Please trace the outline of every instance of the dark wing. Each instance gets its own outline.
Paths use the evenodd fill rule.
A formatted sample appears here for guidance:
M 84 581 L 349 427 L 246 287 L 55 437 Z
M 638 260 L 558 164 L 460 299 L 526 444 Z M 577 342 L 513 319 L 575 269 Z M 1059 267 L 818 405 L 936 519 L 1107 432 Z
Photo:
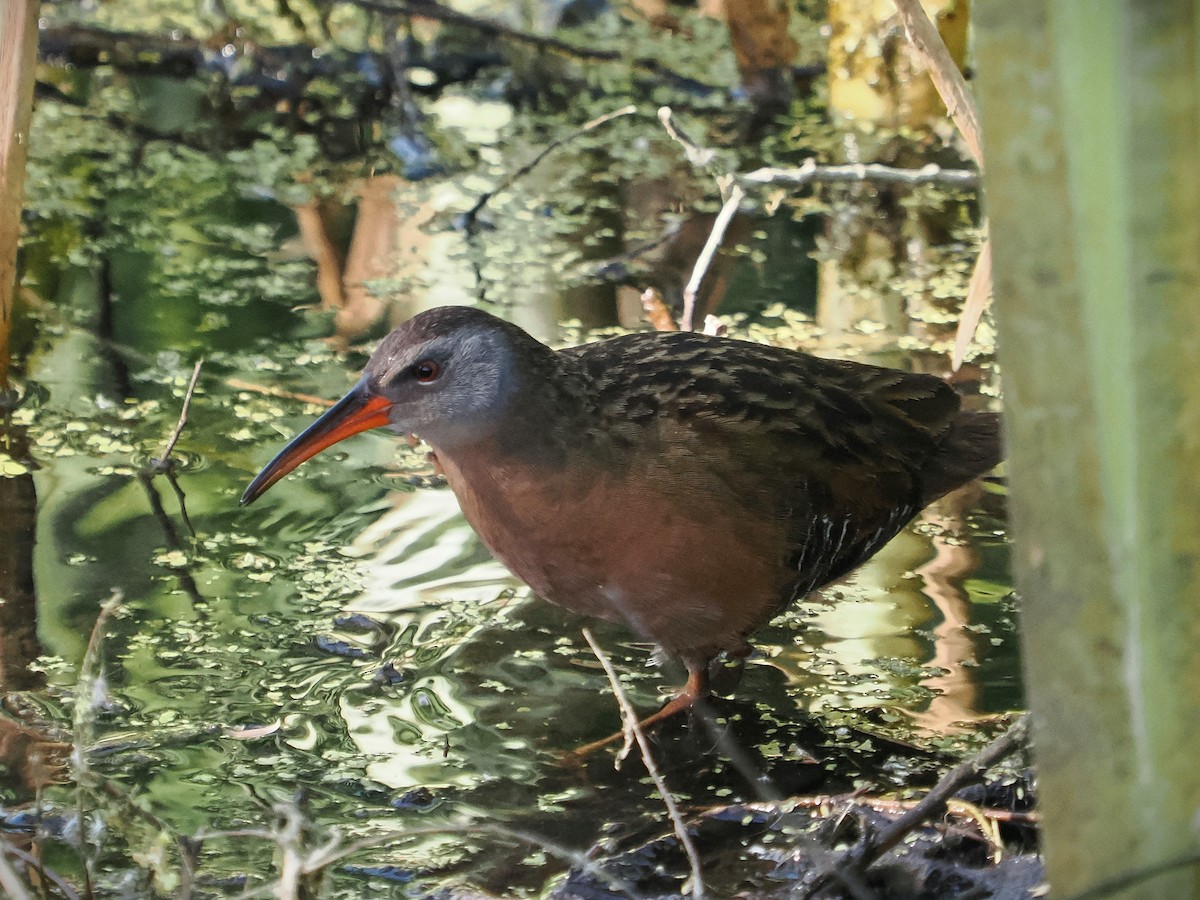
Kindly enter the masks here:
M 825 360 L 798 351 L 690 333 L 651 333 L 631 335 L 562 351 L 584 367 L 598 416 L 646 425 L 663 418 L 691 423 L 695 428 L 772 437 L 807 449 L 829 465 L 856 464 L 876 465 L 886 456 L 918 474 L 959 415 L 959 396 L 940 378 L 841 360 Z

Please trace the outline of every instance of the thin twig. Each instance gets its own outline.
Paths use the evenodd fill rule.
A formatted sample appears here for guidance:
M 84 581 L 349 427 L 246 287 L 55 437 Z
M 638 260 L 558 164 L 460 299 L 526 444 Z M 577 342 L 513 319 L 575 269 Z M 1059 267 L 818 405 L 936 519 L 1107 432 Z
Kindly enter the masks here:
M 179 420 L 162 453 L 157 459 L 152 460 L 152 465 L 156 471 L 161 472 L 166 470 L 169 465 L 169 458 L 187 422 L 189 408 L 196 386 L 203 362 L 201 358 L 195 364 L 185 395 Z
M 679 232 L 682 224 L 681 220 L 675 219 L 668 222 L 658 235 L 632 247 L 623 252 L 588 266 L 589 277 L 621 283 L 630 280 L 629 264 L 675 239 Z
M 951 56 L 936 27 L 926 13 L 919 0 L 894 0 L 911 45 L 923 61 L 938 93 L 963 137 L 968 149 L 979 166 L 984 166 L 981 132 L 977 107 L 965 80 Z
M 778 813 L 780 805 L 790 809 L 803 809 L 826 810 L 851 804 L 867 807 L 883 814 L 898 814 L 916 807 L 920 801 L 867 796 L 860 791 L 843 794 L 831 794 L 790 797 L 781 803 L 777 801 L 749 801 L 737 805 L 768 814 Z M 1042 821 L 1037 811 L 1017 811 L 992 807 L 974 807 L 977 811 L 987 818 L 1000 822 L 1034 827 Z M 951 800 L 947 807 L 947 814 L 969 818 L 956 800 Z M 723 811 L 728 807 L 716 807 L 716 811 Z
M 640 725 L 636 712 L 620 684 L 616 673 L 609 659 L 588 628 L 584 627 L 581 632 L 604 669 L 621 710 L 625 728 L 632 733 L 638 744 L 644 764 L 663 800 L 677 837 L 689 861 L 691 869 L 691 896 L 702 899 L 705 895 L 700 858 L 677 806 L 654 760 L 648 739 Z
M 228 387 L 241 391 L 251 392 L 279 399 L 291 400 L 319 406 L 331 407 L 335 401 L 313 395 L 293 392 L 277 387 L 263 385 L 235 378 L 228 378 L 225 383 Z
M 693 331 L 696 301 L 701 285 L 714 257 L 722 242 L 729 225 L 746 193 L 739 185 L 733 184 L 714 223 L 708 238 L 697 260 L 683 293 L 684 304 L 681 328 L 685 331 Z
M 989 768 L 1025 746 L 1027 735 L 1027 720 L 1023 715 L 1003 734 L 994 740 L 973 757 L 951 769 L 919 803 L 879 833 L 868 848 L 864 847 L 857 855 L 860 861 L 874 858 L 894 846 L 916 827 L 942 812 L 950 798 L 966 785 L 977 782 Z
M 932 163 L 917 169 L 895 167 L 876 163 L 864 164 L 821 165 L 814 159 L 810 158 L 797 167 L 789 168 L 764 167 L 745 173 L 738 173 L 734 178 L 744 186 L 781 185 L 800 187 L 815 183 L 829 184 L 870 182 L 874 183 L 913 186 L 933 184 L 952 187 L 979 188 L 981 181 L 979 171 L 970 169 L 947 169 Z
M 799 896 L 803 898 L 811 897 L 832 879 L 848 872 L 861 872 L 915 829 L 944 811 L 949 800 L 956 792 L 965 786 L 979 781 L 988 768 L 1020 749 L 1026 744 L 1028 724 L 1026 716 L 1022 716 L 1003 734 L 990 743 L 970 759 L 956 766 L 946 773 L 920 802 L 872 836 L 866 837 L 855 846 L 838 855 L 831 866 L 823 866 L 808 880 Z
M 518 180 L 528 174 L 542 162 L 553 151 L 604 124 L 617 118 L 633 114 L 637 111 L 636 105 L 630 104 L 616 110 L 592 119 L 577 129 L 550 142 L 537 153 L 532 159 L 515 170 L 496 187 L 480 196 L 474 205 L 464 215 L 464 221 L 469 231 L 478 214 L 493 197 L 509 188 Z

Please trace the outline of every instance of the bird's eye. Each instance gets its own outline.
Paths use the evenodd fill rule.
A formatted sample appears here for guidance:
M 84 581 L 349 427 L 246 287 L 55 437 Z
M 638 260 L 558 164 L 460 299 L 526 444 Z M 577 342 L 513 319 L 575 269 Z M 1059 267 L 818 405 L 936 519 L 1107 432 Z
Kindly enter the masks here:
M 419 383 L 426 384 L 435 381 L 439 376 L 441 372 L 441 368 L 439 364 L 432 360 L 423 360 L 413 365 L 410 370 L 413 376 Z

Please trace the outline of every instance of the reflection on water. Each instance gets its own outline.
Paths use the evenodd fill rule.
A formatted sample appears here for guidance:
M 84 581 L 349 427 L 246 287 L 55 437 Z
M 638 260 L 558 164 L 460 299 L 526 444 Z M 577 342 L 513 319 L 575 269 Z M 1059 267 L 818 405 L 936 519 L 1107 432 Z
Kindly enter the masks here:
M 366 575 L 363 592 L 348 605 L 349 611 L 373 614 L 398 613 L 432 603 L 494 599 L 499 591 L 519 584 L 498 562 L 494 561 L 462 518 L 453 494 L 445 489 L 428 489 L 394 495 L 391 508 L 365 527 L 349 547 L 349 554 L 362 560 Z
M 986 707 L 980 684 L 980 660 L 996 657 L 998 649 L 981 641 L 996 613 L 979 615 L 989 608 L 972 604 L 965 585 L 980 570 L 982 537 L 973 533 L 964 516 L 979 493 L 971 488 L 940 501 L 846 581 L 822 590 L 768 629 L 767 644 L 779 641 L 770 661 L 785 671 L 798 691 L 793 695 L 809 712 L 829 714 L 851 709 L 879 711 L 872 720 L 940 734 L 960 733 L 959 724 L 1004 711 L 1017 699 L 1006 691 L 997 691 L 998 706 Z M 1005 678 L 1009 684 L 1014 676 L 1011 659 Z M 795 627 L 790 640 L 781 627 Z M 957 516 L 943 512 L 957 504 Z M 992 549 L 1003 551 L 992 539 Z M 984 603 L 996 598 L 978 597 Z

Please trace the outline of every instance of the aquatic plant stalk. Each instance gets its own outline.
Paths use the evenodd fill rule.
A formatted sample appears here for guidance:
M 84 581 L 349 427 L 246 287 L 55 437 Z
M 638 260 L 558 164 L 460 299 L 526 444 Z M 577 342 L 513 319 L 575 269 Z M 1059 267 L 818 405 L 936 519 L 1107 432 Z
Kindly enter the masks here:
M 973 5 L 987 161 L 985 179 L 992 232 L 1000 356 L 1004 371 L 1016 576 L 1022 599 L 1022 631 L 1049 879 L 1055 896 L 1068 896 L 1135 869 L 1144 869 L 1195 850 L 1200 778 L 1194 751 L 1200 744 L 1200 374 L 1200 173 L 1194 152 L 1200 141 L 1200 5 L 1196 0 L 1149 3 L 1138 0 L 982 0 Z M 1200 871 L 1178 868 L 1143 881 L 1124 896 L 1193 897 L 1200 895 Z

